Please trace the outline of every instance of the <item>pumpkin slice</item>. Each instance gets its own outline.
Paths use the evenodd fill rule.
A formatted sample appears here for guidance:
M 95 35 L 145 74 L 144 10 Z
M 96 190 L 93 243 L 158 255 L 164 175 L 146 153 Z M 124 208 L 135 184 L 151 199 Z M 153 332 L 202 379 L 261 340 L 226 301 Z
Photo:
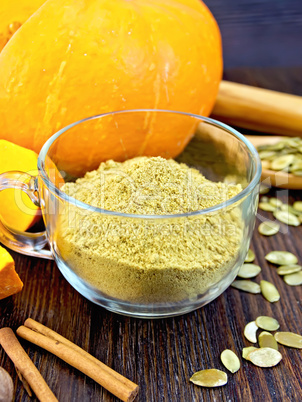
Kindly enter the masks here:
M 20 190 L 7 189 L 0 192 L 0 218 L 3 223 L 14 230 L 25 231 L 35 224 L 41 218 L 41 212 L 39 208 L 35 206 L 26 194 Z M 33 175 L 37 175 L 37 154 L 34 152 L 4 140 L 0 140 L 0 174 L 10 171 L 16 171 L 27 172 Z
M 15 270 L 15 266 L 14 261 L 10 254 L 4 248 L 0 246 L 0 300 L 12 295 L 22 290 L 23 284 Z

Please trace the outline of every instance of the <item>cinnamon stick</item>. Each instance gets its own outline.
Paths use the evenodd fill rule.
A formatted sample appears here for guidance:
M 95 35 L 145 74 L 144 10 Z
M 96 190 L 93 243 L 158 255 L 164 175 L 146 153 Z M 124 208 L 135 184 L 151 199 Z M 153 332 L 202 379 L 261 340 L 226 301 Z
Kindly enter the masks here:
M 16 368 L 22 375 L 28 383 L 34 392 L 38 399 L 42 402 L 58 402 L 57 398 L 54 395 L 41 375 L 29 357 L 24 350 L 14 334 L 11 328 L 0 328 L 0 343 L 7 354 L 13 362 Z
M 17 334 L 21 337 L 47 350 L 90 377 L 124 402 L 130 402 L 134 400 L 138 391 L 138 386 L 125 378 L 121 379 L 122 376 L 115 372 L 112 374 L 113 370 L 108 367 L 68 340 L 55 332 L 30 319 L 31 320 L 26 320 L 26 326 L 21 326 L 17 329 Z M 33 330 L 27 327 L 27 326 L 31 326 L 36 330 Z M 40 333 L 41 330 L 44 334 Z
M 138 390 L 138 386 L 134 383 L 125 377 L 115 371 L 78 346 L 56 332 L 47 327 L 40 323 L 30 318 L 29 318 L 24 322 L 24 326 L 29 328 L 41 334 L 46 336 L 51 339 L 58 341 L 76 351 L 85 357 L 89 359 L 98 365 L 99 365 L 102 370 L 104 370 L 120 381 L 132 391 Z

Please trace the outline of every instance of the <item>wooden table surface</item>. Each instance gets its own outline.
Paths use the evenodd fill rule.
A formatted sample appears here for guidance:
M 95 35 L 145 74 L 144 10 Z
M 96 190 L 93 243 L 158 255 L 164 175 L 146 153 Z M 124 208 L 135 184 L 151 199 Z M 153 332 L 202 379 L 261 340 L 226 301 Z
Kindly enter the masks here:
M 201 309 L 176 318 L 153 320 L 134 319 L 114 314 L 88 301 L 74 290 L 61 275 L 54 262 L 23 256 L 12 252 L 18 272 L 24 283 L 24 289 L 19 294 L 0 301 L 0 327 L 9 326 L 15 330 L 28 316 L 53 329 L 77 344 L 117 371 L 140 385 L 138 401 L 298 401 L 302 400 L 302 350 L 279 347 L 284 359 L 274 368 L 261 369 L 241 359 L 241 369 L 235 374 L 228 373 L 228 385 L 214 389 L 201 388 L 189 382 L 189 378 L 198 370 L 209 368 L 225 369 L 220 361 L 220 353 L 228 347 L 240 355 L 243 347 L 251 345 L 243 336 L 244 326 L 261 314 L 274 317 L 280 322 L 280 330 L 302 333 L 301 306 L 302 287 L 289 287 L 263 257 L 271 250 L 286 250 L 295 253 L 302 264 L 302 227 L 283 227 L 284 232 L 266 239 L 255 230 L 251 247 L 256 252 L 256 262 L 263 268 L 256 280 L 265 279 L 275 284 L 281 293 L 281 301 L 271 304 L 260 295 L 248 294 L 232 288 L 227 289 L 220 297 Z M 92 380 L 49 353 L 25 341 L 20 341 L 60 402 L 81 401 L 117 401 L 114 397 Z M 302 95 L 302 68 L 288 69 L 245 69 L 229 70 L 224 73 L 226 79 Z M 14 381 L 16 401 L 30 401 L 16 374 L 13 364 L 0 347 L 0 365 L 10 373 Z M 288 196 L 290 203 L 302 198 L 301 192 L 273 191 L 269 194 L 281 196 L 285 202 Z M 270 218 L 272 214 L 261 211 L 260 215 Z M 258 216 L 256 227 L 261 222 Z

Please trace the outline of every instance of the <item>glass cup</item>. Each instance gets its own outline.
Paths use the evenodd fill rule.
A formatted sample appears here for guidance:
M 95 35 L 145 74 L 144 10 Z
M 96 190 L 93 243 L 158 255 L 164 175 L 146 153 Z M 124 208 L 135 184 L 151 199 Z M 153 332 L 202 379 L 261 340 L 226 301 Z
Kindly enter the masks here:
M 98 115 L 74 123 L 54 134 L 43 146 L 38 159 L 38 177 L 18 172 L 6 172 L 0 176 L 0 190 L 11 188 L 22 189 L 42 211 L 46 231 L 38 233 L 20 233 L 9 228 L 2 222 L 0 226 L 0 241 L 8 247 L 21 253 L 38 257 L 54 259 L 62 274 L 75 289 L 88 299 L 116 313 L 145 318 L 155 318 L 179 315 L 199 308 L 219 296 L 233 281 L 247 254 L 256 216 L 261 170 L 261 165 L 257 152 L 251 143 L 237 131 L 218 121 L 189 113 L 158 110 L 129 110 Z M 184 149 L 175 159 L 196 169 L 208 179 L 207 190 L 202 186 L 192 196 L 191 203 L 199 197 L 213 197 L 212 207 L 196 210 L 188 207 L 185 213 L 165 214 L 165 206 L 169 200 L 160 198 L 160 213 L 156 215 L 119 212 L 117 199 L 114 211 L 103 208 L 101 192 L 98 205 L 89 205 L 93 190 L 87 187 L 87 202 L 79 201 L 76 193 L 68 196 L 65 183 L 72 182 L 98 167 L 100 163 L 109 159 L 125 160 L 144 154 L 171 158 L 170 148 L 177 153 Z M 131 188 L 128 202 L 137 202 L 137 189 L 133 190 L 130 178 L 121 177 Z M 168 176 L 166 185 L 171 187 L 170 197 L 180 197 L 176 183 L 171 183 Z M 219 203 L 215 202 L 217 187 L 214 183 L 222 183 Z M 227 189 L 237 187 L 237 194 L 228 199 Z M 100 189 L 104 178 L 104 173 L 99 173 Z

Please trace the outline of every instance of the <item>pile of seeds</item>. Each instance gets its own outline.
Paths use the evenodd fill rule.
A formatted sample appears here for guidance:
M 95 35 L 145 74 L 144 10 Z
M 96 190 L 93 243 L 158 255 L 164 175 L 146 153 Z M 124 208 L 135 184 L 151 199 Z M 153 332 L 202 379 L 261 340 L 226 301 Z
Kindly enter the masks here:
M 284 251 L 272 251 L 265 256 L 265 259 L 271 263 L 279 266 L 276 271 L 278 275 L 283 276 L 284 282 L 291 286 L 297 286 L 302 284 L 302 266 L 298 264 L 298 260 L 296 256 L 290 252 Z
M 232 287 L 249 293 L 256 294 L 262 293 L 263 297 L 267 300 L 272 303 L 277 301 L 280 299 L 280 295 L 276 287 L 271 283 L 265 280 L 261 280 L 259 284 L 250 280 L 246 280 L 256 277 L 261 271 L 261 267 L 257 265 L 252 263 L 255 259 L 255 255 L 253 251 L 249 250 L 244 263 L 240 268 L 237 276 L 244 279 L 236 279 L 231 285 Z
M 259 367 L 267 368 L 276 366 L 282 359 L 282 355 L 279 350 L 278 344 L 293 348 L 302 349 L 302 336 L 291 332 L 280 332 L 270 333 L 277 330 L 281 327 L 276 319 L 266 316 L 258 316 L 256 320 L 248 323 L 244 329 L 244 336 L 251 343 L 257 344 L 257 332 L 260 328 L 262 332 L 258 335 L 258 346 L 247 346 L 242 349 L 242 358 Z M 255 253 L 249 248 L 244 264 L 240 268 L 237 276 L 242 279 L 236 279 L 231 286 L 237 289 L 254 294 L 261 293 L 270 302 L 275 302 L 280 299 L 280 295 L 274 284 L 262 279 L 259 284 L 250 280 L 258 275 L 261 271 L 261 267 L 253 263 L 255 259 Z M 302 284 L 302 266 L 298 264 L 298 258 L 293 254 L 286 251 L 272 251 L 265 256 L 266 260 L 277 266 L 276 272 L 281 276 L 288 285 L 295 286 Z M 292 205 L 285 204 L 277 198 L 262 197 L 259 208 L 263 210 L 272 212 L 277 220 L 288 225 L 299 226 L 302 222 L 302 201 L 297 201 Z M 217 369 L 207 369 L 196 372 L 190 379 L 194 384 L 205 387 L 217 387 L 227 384 L 228 378 L 226 373 Z M 236 372 L 242 367 L 238 357 L 231 349 L 225 349 L 220 356 L 222 364 L 232 373 Z M 279 222 L 265 221 L 260 224 L 258 228 L 259 233 L 266 236 L 271 236 L 279 232 L 280 226 Z M 300 146 L 292 147 L 291 142 L 283 141 L 279 146 L 283 156 L 288 156 L 285 152 L 292 148 L 298 149 L 295 153 L 300 152 L 300 167 L 297 174 L 302 175 L 302 140 L 300 139 Z M 277 164 L 272 162 L 275 169 L 282 158 L 277 158 Z M 263 193 L 268 192 L 269 188 L 263 187 Z M 297 139 L 292 139 L 294 144 L 298 144 Z M 265 151 L 263 148 L 262 159 Z
M 274 318 L 266 316 L 258 316 L 256 320 L 248 323 L 244 329 L 244 335 L 247 340 L 252 343 L 257 343 L 257 332 L 259 329 L 263 330 L 258 337 L 258 341 L 259 347 L 253 346 L 244 347 L 242 350 L 242 358 L 250 362 L 259 367 L 267 368 L 276 366 L 282 359 L 282 355 L 278 349 L 278 344 L 284 345 L 291 348 L 302 349 L 302 336 L 298 334 L 290 332 L 275 332 L 273 336 L 272 332 L 277 331 L 280 327 L 279 322 Z M 226 373 L 217 369 L 206 369 L 194 373 L 190 381 L 197 385 L 204 387 L 218 387 L 227 384 L 228 378 Z M 220 356 L 222 364 L 232 373 L 236 373 L 240 369 L 241 365 L 239 358 L 231 349 L 225 349 Z
M 287 137 L 274 144 L 270 144 L 258 146 L 257 149 L 264 168 L 273 170 L 278 171 L 282 171 L 290 173 L 297 176 L 302 176 L 302 139 L 299 137 Z
M 270 332 L 278 330 L 280 326 L 277 320 L 271 317 L 265 316 L 258 316 L 256 320 L 249 323 L 245 326 L 244 335 L 247 340 L 252 343 L 257 343 L 257 333 L 258 329 L 264 330 L 259 334 L 258 339 L 259 348 L 253 346 L 243 348 L 242 353 L 242 357 L 247 360 L 252 362 L 255 365 L 262 367 L 272 367 L 276 365 L 281 361 L 282 357 L 281 353 L 278 350 L 278 344 L 289 346 L 287 347 L 302 349 L 302 336 L 291 332 L 276 332 L 273 336 Z
M 263 196 L 260 201 L 259 206 L 258 204 L 259 209 L 273 213 L 274 217 L 279 221 L 288 225 L 295 226 L 299 226 L 302 222 L 302 201 L 297 201 L 292 205 L 284 203 L 279 199 L 272 197 Z M 280 225 L 276 222 L 267 221 L 259 225 L 258 230 L 260 234 L 268 236 L 275 234 L 279 231 Z

